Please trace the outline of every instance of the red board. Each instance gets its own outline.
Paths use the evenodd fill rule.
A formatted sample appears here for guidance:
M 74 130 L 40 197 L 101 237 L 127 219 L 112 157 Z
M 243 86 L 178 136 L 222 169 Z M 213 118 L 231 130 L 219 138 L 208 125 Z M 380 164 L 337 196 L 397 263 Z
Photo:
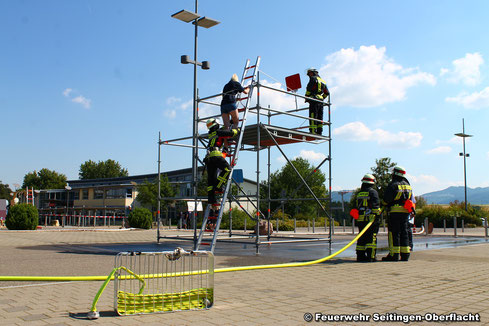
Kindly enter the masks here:
M 303 86 L 301 86 L 300 74 L 295 74 L 285 78 L 287 89 L 289 91 L 294 91 L 299 89 Z

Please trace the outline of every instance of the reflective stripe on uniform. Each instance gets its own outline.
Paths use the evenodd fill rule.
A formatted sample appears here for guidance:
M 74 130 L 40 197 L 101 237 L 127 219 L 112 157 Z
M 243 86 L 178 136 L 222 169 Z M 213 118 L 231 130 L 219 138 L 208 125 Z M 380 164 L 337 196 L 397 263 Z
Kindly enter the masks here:
M 410 253 L 410 247 L 408 246 L 401 246 L 400 249 L 400 253 Z
M 223 155 L 221 151 L 213 151 L 209 153 L 209 157 L 217 157 L 221 156 L 222 157 Z
M 402 206 L 400 205 L 394 205 L 390 207 L 390 212 L 393 213 L 409 213 L 409 211 Z

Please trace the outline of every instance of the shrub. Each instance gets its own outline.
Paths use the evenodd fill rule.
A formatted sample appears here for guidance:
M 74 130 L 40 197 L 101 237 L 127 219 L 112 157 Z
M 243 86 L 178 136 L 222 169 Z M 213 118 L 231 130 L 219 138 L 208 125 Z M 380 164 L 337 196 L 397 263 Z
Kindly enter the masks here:
M 244 230 L 244 222 L 246 219 L 246 226 L 247 230 L 254 230 L 256 222 L 251 219 L 244 211 L 237 209 L 233 209 L 232 212 L 232 226 L 233 230 Z M 224 212 L 221 222 L 220 229 L 229 229 L 229 212 L 228 210 L 225 214 Z
M 34 230 L 38 227 L 39 218 L 37 209 L 33 206 L 28 204 L 18 204 L 10 208 L 6 218 L 6 225 L 9 230 Z
M 415 225 L 422 225 L 425 218 L 428 218 L 429 222 L 433 223 L 434 227 L 440 228 L 443 227 L 443 221 L 445 218 L 447 227 L 453 227 L 453 217 L 457 215 L 457 225 L 461 227 L 461 220 L 463 219 L 466 226 L 470 228 L 470 225 L 481 226 L 482 222 L 481 217 L 484 217 L 484 212 L 475 208 L 469 204 L 466 212 L 463 205 L 456 204 L 452 204 L 446 208 L 436 205 L 427 206 L 422 209 L 418 210 L 415 220 Z
M 147 208 L 141 207 L 137 208 L 136 208 L 129 214 L 128 219 L 128 221 L 131 227 L 138 228 L 146 229 L 150 229 L 152 225 L 152 216 L 151 212 Z

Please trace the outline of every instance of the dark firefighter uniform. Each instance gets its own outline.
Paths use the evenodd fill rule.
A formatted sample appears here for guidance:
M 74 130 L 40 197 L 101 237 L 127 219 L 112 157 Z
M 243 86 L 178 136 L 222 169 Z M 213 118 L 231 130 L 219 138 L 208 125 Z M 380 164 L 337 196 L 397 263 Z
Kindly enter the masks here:
M 389 249 L 389 255 L 383 258 L 384 261 L 398 261 L 400 255 L 402 261 L 408 261 L 410 255 L 409 236 L 409 227 L 408 223 L 410 212 L 405 206 L 407 201 L 411 201 L 412 195 L 412 188 L 407 180 L 403 175 L 406 173 L 404 169 L 400 167 L 395 167 L 392 180 L 385 191 L 383 200 L 389 214 L 388 221 L 389 235 L 388 233 Z
M 310 79 L 307 85 L 306 90 L 305 96 L 318 100 L 318 101 L 305 100 L 309 103 L 309 117 L 314 119 L 323 120 L 323 113 L 324 109 L 322 101 L 329 95 L 329 91 L 327 87 L 326 83 L 318 74 L 317 70 L 313 68 L 307 69 L 307 74 Z M 322 135 L 323 128 L 323 124 L 321 122 L 310 120 L 309 131 L 314 134 Z
M 374 177 L 371 175 L 366 175 L 362 180 L 362 185 L 356 200 L 356 206 L 358 210 L 358 215 L 357 224 L 360 232 L 370 221 L 374 221 L 367 231 L 358 239 L 356 247 L 357 261 L 362 262 L 367 262 L 376 261 L 377 235 L 379 228 L 379 221 L 378 217 L 380 214 L 380 201 L 378 193 L 374 185 Z M 371 177 L 372 182 L 368 183 L 364 181 L 367 177 Z
M 219 129 L 219 125 L 213 118 L 214 122 L 213 124 L 208 121 L 209 132 L 208 137 L 209 141 L 207 150 L 207 154 L 204 160 L 207 168 L 208 178 L 208 185 L 207 189 L 208 197 L 208 203 L 215 205 L 217 204 L 216 197 L 216 191 L 218 192 L 222 191 L 223 186 L 225 185 L 231 171 L 229 163 L 225 159 L 225 154 L 223 154 L 224 140 L 228 138 L 232 138 L 238 134 L 238 130 L 236 129 L 229 130 Z M 218 168 L 221 171 L 218 176 L 217 172 Z

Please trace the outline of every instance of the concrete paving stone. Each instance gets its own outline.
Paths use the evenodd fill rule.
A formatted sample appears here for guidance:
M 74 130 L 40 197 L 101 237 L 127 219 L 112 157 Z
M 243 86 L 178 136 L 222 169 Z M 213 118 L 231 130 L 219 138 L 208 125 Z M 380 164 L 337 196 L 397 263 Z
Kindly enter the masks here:
M 47 315 L 43 314 L 28 314 L 26 315 L 21 317 L 22 320 L 27 321 L 34 321 L 41 320 L 48 317 Z
M 0 325 L 14 325 L 22 323 L 23 321 L 22 319 L 15 317 L 8 317 L 10 318 L 6 318 L 0 319 Z

